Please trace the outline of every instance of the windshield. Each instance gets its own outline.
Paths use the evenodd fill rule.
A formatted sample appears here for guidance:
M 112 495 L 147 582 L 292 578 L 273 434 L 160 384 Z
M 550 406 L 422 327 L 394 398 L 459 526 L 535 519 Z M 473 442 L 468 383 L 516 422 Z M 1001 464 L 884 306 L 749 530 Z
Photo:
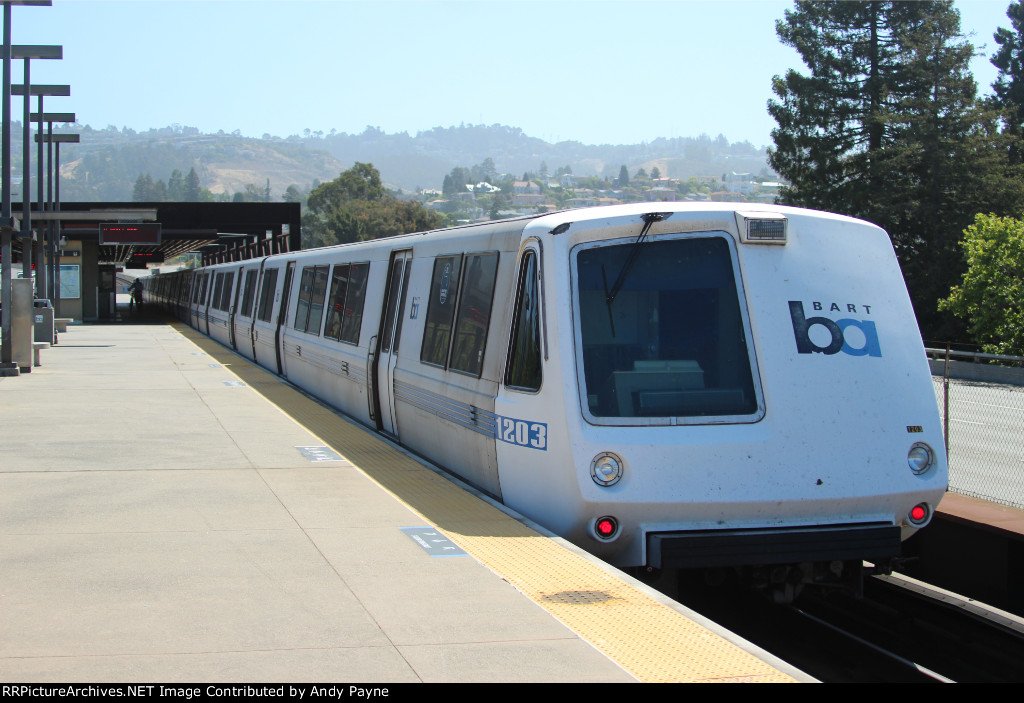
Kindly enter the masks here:
M 640 245 L 615 297 L 609 301 L 608 282 L 618 279 L 635 243 L 628 241 L 582 247 L 576 250 L 576 278 L 578 287 L 579 323 L 584 407 L 591 419 L 601 423 L 602 418 L 673 418 L 683 423 L 739 421 L 755 422 L 760 416 L 730 245 L 724 236 L 704 236 L 652 241 Z

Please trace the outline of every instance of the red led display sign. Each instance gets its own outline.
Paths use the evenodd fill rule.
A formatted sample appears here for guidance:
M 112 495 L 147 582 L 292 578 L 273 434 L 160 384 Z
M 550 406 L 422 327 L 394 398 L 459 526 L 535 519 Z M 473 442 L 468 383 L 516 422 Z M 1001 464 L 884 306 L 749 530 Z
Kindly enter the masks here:
M 136 252 L 127 260 L 126 265 L 129 268 L 146 268 L 148 263 L 163 263 L 165 260 L 164 254 L 160 252 Z
M 160 245 L 162 241 L 162 234 L 161 223 L 107 223 L 99 225 L 99 244 L 104 245 Z

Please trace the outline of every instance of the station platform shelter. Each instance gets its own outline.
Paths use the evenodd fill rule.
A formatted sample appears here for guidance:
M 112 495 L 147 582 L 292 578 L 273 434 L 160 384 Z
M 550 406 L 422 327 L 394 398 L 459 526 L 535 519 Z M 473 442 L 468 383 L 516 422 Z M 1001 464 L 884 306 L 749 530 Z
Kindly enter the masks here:
M 116 279 L 146 275 L 151 268 L 193 261 L 198 264 L 237 260 L 301 249 L 300 203 L 114 202 L 61 202 L 59 213 L 33 214 L 34 218 L 59 218 L 59 299 L 52 301 L 56 317 L 81 322 L 103 321 L 116 318 L 116 294 L 124 292 Z M 21 240 L 16 236 L 13 241 L 13 257 L 16 270 L 21 271 Z M 16 204 L 14 214 L 18 217 L 20 208 Z

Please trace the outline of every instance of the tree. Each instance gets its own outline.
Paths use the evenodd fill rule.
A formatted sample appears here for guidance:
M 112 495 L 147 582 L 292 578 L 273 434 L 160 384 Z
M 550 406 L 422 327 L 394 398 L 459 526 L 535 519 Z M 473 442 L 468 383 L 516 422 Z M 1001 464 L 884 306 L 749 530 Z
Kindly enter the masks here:
M 153 202 L 155 199 L 155 187 L 150 174 L 146 173 L 138 176 L 133 188 L 132 200 L 135 202 Z
M 269 180 L 268 182 L 268 189 L 263 189 L 258 187 L 253 184 L 246 184 L 244 192 L 236 193 L 236 202 L 268 202 Z M 240 194 L 241 200 L 237 199 Z
M 400 200 L 389 194 L 383 186 L 379 173 L 371 164 L 356 163 L 351 169 L 341 173 L 337 179 L 317 186 L 309 195 L 307 212 L 303 219 L 302 228 L 303 246 L 323 246 L 364 240 L 438 228 L 441 223 L 441 215 L 424 207 L 421 202 Z
M 975 49 L 960 33 L 959 15 L 949 0 L 913 2 L 815 2 L 800 0 L 776 26 L 780 40 L 798 50 L 811 73 L 805 76 L 793 70 L 772 82 L 777 99 L 767 107 L 779 126 L 771 133 L 776 146 L 769 150 L 769 164 L 787 183 L 779 198 L 788 204 L 844 213 L 872 221 L 888 231 L 904 271 L 918 317 L 927 338 L 941 338 L 956 333 L 960 326 L 951 317 L 938 315 L 936 304 L 962 272 L 955 244 L 977 211 L 1005 211 L 1019 206 L 1020 201 L 997 138 L 997 115 L 976 101 L 976 87 L 968 66 Z
M 154 184 L 153 193 L 153 200 L 159 202 L 163 202 L 168 200 L 167 186 L 163 180 L 159 180 Z
M 503 195 L 499 193 L 492 197 L 490 208 L 488 210 L 488 217 L 492 220 L 502 219 L 500 214 L 503 209 L 508 207 L 509 205 L 507 198 Z
M 196 202 L 200 201 L 201 197 L 200 179 L 193 166 L 185 178 L 184 193 L 184 200 L 187 202 Z
M 1002 111 L 1005 130 L 1012 138 L 1009 155 L 1012 163 L 1021 163 L 1024 159 L 1024 147 L 1021 143 L 1024 139 L 1024 7 L 1019 0 L 1015 0 L 1008 8 L 1006 14 L 1011 21 L 1012 31 L 999 27 L 994 35 L 994 39 L 999 48 L 991 59 L 991 63 L 999 70 L 996 81 L 992 85 L 994 95 L 993 102 Z
M 625 188 L 629 183 L 629 177 L 627 167 L 623 164 L 620 169 L 619 175 L 616 184 L 619 188 Z
M 973 225 L 967 228 L 962 245 L 968 266 L 960 285 L 953 288 L 948 298 L 940 301 L 940 307 L 968 321 L 968 328 L 974 339 L 989 353 L 1024 355 L 1024 279 L 1020 276 L 1024 268 L 1024 222 L 1012 218 L 978 214 Z
M 185 180 L 180 170 L 174 169 L 172 172 L 167 184 L 168 196 L 169 200 L 176 202 L 180 202 L 184 200 L 185 194 Z
M 471 170 L 463 167 L 455 167 L 449 174 L 445 176 L 443 183 L 442 191 L 445 196 L 449 196 L 458 193 L 462 193 L 466 190 L 465 186 L 471 183 L 475 183 Z
M 496 167 L 492 158 L 489 157 L 484 160 L 483 164 L 475 165 L 470 169 L 471 176 L 471 180 L 474 184 L 485 181 L 493 184 L 496 179 L 497 181 L 498 173 Z
M 356 162 L 352 168 L 341 173 L 337 179 L 320 185 L 311 192 L 308 199 L 309 208 L 315 213 L 321 213 L 352 200 L 361 200 L 374 201 L 383 197 L 385 193 L 379 173 L 371 164 Z

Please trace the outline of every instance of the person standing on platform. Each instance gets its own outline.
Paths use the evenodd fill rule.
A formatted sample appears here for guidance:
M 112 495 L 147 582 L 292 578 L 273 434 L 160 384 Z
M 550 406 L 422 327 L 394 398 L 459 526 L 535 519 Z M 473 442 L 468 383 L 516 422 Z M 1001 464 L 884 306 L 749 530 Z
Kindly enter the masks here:
M 141 312 L 143 300 L 142 296 L 143 292 L 143 286 L 140 279 L 136 278 L 129 288 L 130 298 L 129 308 L 132 313 L 137 303 L 139 312 Z

